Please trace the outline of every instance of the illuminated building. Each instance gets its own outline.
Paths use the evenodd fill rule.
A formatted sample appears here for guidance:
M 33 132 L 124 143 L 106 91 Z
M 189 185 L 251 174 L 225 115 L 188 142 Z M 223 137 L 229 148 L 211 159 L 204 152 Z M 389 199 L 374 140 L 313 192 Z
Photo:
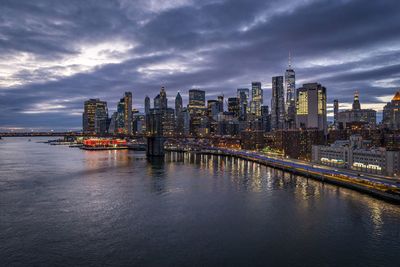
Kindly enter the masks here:
M 219 113 L 217 116 L 217 120 L 215 134 L 222 136 L 235 136 L 239 134 L 239 122 L 237 118 L 233 112 L 222 112 L 224 113 Z
M 132 120 L 133 118 L 133 134 L 140 135 L 145 133 L 146 131 L 146 125 L 145 114 L 136 113 L 135 115 L 134 113 Z
M 96 134 L 100 134 L 100 135 L 108 133 L 108 129 L 110 121 L 109 122 L 108 113 L 107 103 L 104 101 L 99 101 L 96 106 L 95 119 L 95 130 Z
M 326 102 L 327 98 L 326 93 L 326 88 L 317 83 L 310 83 L 304 84 L 302 88 L 297 89 L 297 93 L 296 114 L 296 122 L 297 128 L 306 129 L 317 129 L 322 131 L 327 132 L 327 117 Z
M 166 110 L 168 107 L 168 102 L 166 94 L 165 87 L 161 87 L 160 94 L 159 93 L 160 99 L 160 107 L 158 107 L 162 110 Z
M 239 114 L 239 118 L 241 121 L 245 121 L 247 118 L 247 114 L 249 110 L 248 102 L 249 100 L 249 89 L 247 88 L 241 88 L 237 89 L 237 97 L 239 100 L 240 110 Z
M 205 104 L 205 91 L 197 89 L 193 89 L 189 90 L 189 104 L 188 108 L 204 108 Z
M 203 128 L 204 124 L 204 120 L 201 119 L 206 116 L 207 110 L 205 106 L 205 91 L 197 89 L 192 89 L 190 90 L 189 91 L 189 99 L 188 110 L 190 114 L 190 133 L 193 135 L 198 135 L 202 132 L 204 132 L 200 129 Z
M 291 58 L 289 53 L 289 61 L 288 68 L 285 73 L 285 81 L 286 99 L 285 108 L 286 116 L 286 120 L 288 128 L 292 128 L 295 127 L 296 104 L 296 98 L 295 100 L 296 94 L 295 75 L 295 71 L 292 69 L 291 64 Z
M 313 146 L 312 151 L 312 160 L 315 162 L 335 167 L 352 169 L 357 171 L 369 173 L 382 174 L 390 176 L 399 175 L 400 173 L 400 151 L 391 151 L 381 147 L 368 147 L 369 142 L 365 141 L 360 135 L 352 135 L 349 140 L 341 140 L 336 142 L 329 146 Z
M 274 150 L 279 151 L 285 156 L 296 159 L 309 160 L 311 159 L 312 149 L 312 145 L 321 145 L 325 144 L 325 136 L 324 132 L 317 129 L 288 129 L 284 130 L 276 130 L 267 134 L 268 140 L 267 145 Z
M 124 147 L 127 145 L 127 141 L 123 139 L 104 139 L 96 138 L 93 138 L 84 140 L 83 141 L 84 148 L 85 147 Z
M 219 101 L 217 100 L 208 100 L 207 103 L 207 114 L 209 118 L 213 118 L 219 114 L 220 113 L 219 106 Z
M 176 116 L 181 113 L 183 106 L 182 98 L 179 92 L 178 92 L 175 99 L 175 108 Z
M 239 98 L 235 97 L 232 97 L 228 98 L 228 111 L 234 114 L 234 117 L 239 118 L 240 112 L 240 102 Z
M 265 147 L 265 143 L 264 132 L 262 131 L 246 130 L 241 132 L 241 148 L 244 149 L 249 150 L 262 149 Z
M 335 129 L 338 129 L 338 120 L 339 106 L 339 102 L 336 98 L 334 101 L 334 123 Z
M 369 126 L 367 127 L 374 128 L 376 124 L 376 111 L 371 109 L 361 109 L 361 107 L 359 99 L 359 93 L 356 91 L 354 95 L 354 99 L 352 107 L 352 109 L 339 112 L 338 115 L 338 123 L 340 128 L 348 128 L 350 124 L 351 125 L 358 125 L 354 123 L 361 123 L 362 127 Z
M 221 95 L 217 97 L 219 112 L 224 112 L 224 97 L 225 96 Z
M 132 93 L 130 92 L 125 92 L 124 97 L 124 133 L 130 135 L 132 132 Z
M 182 98 L 179 92 L 178 92 L 175 99 L 175 107 L 176 125 L 176 132 L 180 135 L 182 135 L 184 132 L 184 118 L 182 112 L 183 107 Z
M 272 77 L 272 87 L 271 110 L 271 128 L 274 130 L 280 129 L 284 129 L 285 125 L 285 106 L 283 80 L 283 76 L 275 76 L 277 77 Z
M 400 91 L 398 91 L 389 103 L 386 104 L 383 110 L 383 124 L 388 128 L 394 130 L 400 130 Z
M 250 112 L 256 116 L 261 116 L 261 106 L 263 103 L 263 91 L 261 87 L 261 82 L 252 82 L 252 98 L 250 106 Z
M 84 110 L 82 118 L 83 123 L 83 133 L 93 133 L 100 132 L 104 133 L 106 130 L 105 126 L 103 122 L 107 123 L 108 115 L 107 103 L 98 99 L 91 99 L 84 102 Z M 97 125 L 96 123 L 97 120 Z
M 124 133 L 125 122 L 124 121 L 125 100 L 124 98 L 123 98 L 118 102 L 117 109 L 117 114 L 116 118 L 115 129 L 114 133 L 116 133 L 120 134 Z

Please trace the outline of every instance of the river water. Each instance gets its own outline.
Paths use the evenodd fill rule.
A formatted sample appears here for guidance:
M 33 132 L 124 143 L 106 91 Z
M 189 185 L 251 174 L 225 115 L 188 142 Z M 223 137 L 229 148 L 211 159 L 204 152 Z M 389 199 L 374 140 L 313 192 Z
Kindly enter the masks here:
M 0 266 L 252 266 L 400 266 L 400 207 L 351 190 L 311 180 L 243 160 L 228 157 L 170 153 L 162 160 L 148 160 L 144 153 L 129 151 L 84 151 L 79 149 L 37 143 L 41 138 L 6 138 L 0 141 Z

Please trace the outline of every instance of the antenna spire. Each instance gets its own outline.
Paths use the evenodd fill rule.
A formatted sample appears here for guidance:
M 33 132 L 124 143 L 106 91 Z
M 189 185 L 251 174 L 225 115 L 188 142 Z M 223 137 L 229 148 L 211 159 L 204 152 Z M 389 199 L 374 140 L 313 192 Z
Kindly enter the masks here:
M 292 60 L 291 57 L 291 53 L 289 50 L 288 62 L 289 70 L 291 67 Z

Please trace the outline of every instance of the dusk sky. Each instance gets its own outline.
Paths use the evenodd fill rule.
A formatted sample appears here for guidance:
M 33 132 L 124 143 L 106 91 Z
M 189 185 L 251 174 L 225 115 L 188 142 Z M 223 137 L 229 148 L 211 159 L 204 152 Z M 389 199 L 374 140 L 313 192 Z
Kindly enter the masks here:
M 362 108 L 371 108 L 380 111 L 400 87 L 400 0 L 367 1 L 363 0 L 322 1 L 296 0 L 271 1 L 261 0 L 242 0 L 234 1 L 212 0 L 195 1 L 187 0 L 144 0 L 132 1 L 124 0 L 84 1 L 80 0 L 44 1 L 0 0 L 0 131 L 12 128 L 37 129 L 81 129 L 83 104 L 86 99 L 97 98 L 107 101 L 110 113 L 115 110 L 117 102 L 125 91 L 133 91 L 133 107 L 143 111 L 144 98 L 147 94 L 153 100 L 162 85 L 166 87 L 169 105 L 173 105 L 176 92 L 180 91 L 186 105 L 189 88 L 205 89 L 209 100 L 222 93 L 227 97 L 234 96 L 237 88 L 250 87 L 251 81 L 261 81 L 264 92 L 264 104 L 270 105 L 271 85 L 272 76 L 283 75 L 288 63 L 288 54 L 291 50 L 296 77 L 296 88 L 307 82 L 319 82 L 327 88 L 329 109 L 334 98 L 339 99 L 342 109 L 350 108 L 354 90 L 359 90 Z

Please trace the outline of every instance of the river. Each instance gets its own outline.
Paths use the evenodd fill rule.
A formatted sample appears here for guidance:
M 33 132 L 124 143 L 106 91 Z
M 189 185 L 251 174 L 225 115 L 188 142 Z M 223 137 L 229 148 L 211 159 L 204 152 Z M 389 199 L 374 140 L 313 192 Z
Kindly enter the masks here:
M 2 266 L 362 266 L 399 266 L 400 236 L 400 206 L 384 202 L 361 193 L 297 176 L 240 159 L 219 156 L 172 153 L 167 154 L 164 159 L 147 159 L 144 153 L 129 151 L 85 151 L 75 148 L 36 143 L 46 138 L 4 138 L 0 143 L 0 257 Z

